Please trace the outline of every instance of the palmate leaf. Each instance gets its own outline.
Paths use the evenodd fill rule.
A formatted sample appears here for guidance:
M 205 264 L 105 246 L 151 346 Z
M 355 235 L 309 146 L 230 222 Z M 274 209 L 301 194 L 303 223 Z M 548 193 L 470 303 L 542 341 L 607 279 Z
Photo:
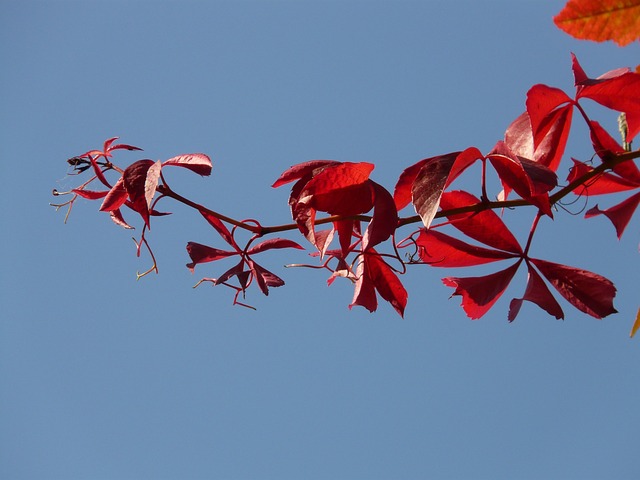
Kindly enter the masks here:
M 621 46 L 627 45 L 632 42 L 640 39 L 640 0 L 569 0 L 565 6 L 554 18 L 555 24 L 561 29 L 575 38 L 590 40 L 598 42 L 612 40 Z

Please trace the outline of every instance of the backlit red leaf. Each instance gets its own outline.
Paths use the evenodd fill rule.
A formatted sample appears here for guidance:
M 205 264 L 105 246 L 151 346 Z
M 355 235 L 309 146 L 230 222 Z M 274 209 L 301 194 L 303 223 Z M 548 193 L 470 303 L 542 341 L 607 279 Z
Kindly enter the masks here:
M 509 310 L 508 319 L 510 322 L 514 320 L 518 314 L 524 301 L 528 301 L 534 303 L 551 315 L 558 319 L 563 319 L 564 315 L 560 306 L 538 273 L 528 264 L 528 279 L 526 289 L 523 298 L 515 298 L 511 301 Z
M 640 0 L 569 0 L 565 6 L 554 18 L 555 24 L 561 29 L 575 38 L 600 42 L 612 40 L 622 47 L 640 38 Z
M 573 101 L 565 92 L 560 89 L 541 84 L 536 84 L 527 92 L 526 107 L 530 120 L 535 145 L 539 144 L 541 137 L 545 135 L 544 128 L 551 123 L 548 118 L 556 108 L 567 103 L 571 104 Z
M 148 209 L 150 207 L 157 188 L 158 181 L 160 176 L 162 164 L 159 160 L 152 165 L 148 169 L 145 181 L 144 190 L 144 194 Z
M 105 197 L 101 205 L 100 211 L 104 211 L 111 212 L 116 210 L 120 208 L 126 201 L 128 197 L 128 194 L 124 185 L 123 177 L 120 177 L 113 187 L 110 190 Z
M 134 227 L 130 226 L 124 219 L 120 210 L 121 209 L 115 209 L 117 210 L 110 211 L 110 216 L 113 222 L 122 227 L 126 229 L 134 229 Z
M 363 240 L 363 250 L 372 247 L 388 239 L 396 230 L 398 223 L 398 216 L 394 200 L 390 193 L 382 186 L 372 181 L 369 181 L 374 193 L 374 203 L 372 219 L 367 228 Z
M 207 176 L 211 174 L 212 164 L 210 157 L 201 153 L 194 153 L 192 154 L 188 154 L 177 156 L 163 162 L 163 166 L 177 166 L 186 168 L 202 176 Z
M 615 228 L 618 238 L 620 239 L 632 217 L 640 202 L 640 191 L 620 203 L 605 210 L 600 210 L 597 205 L 585 213 L 585 218 L 589 218 L 603 214 L 611 221 Z
M 334 215 L 354 215 L 368 212 L 373 206 L 373 191 L 367 180 L 375 165 L 364 162 L 357 163 L 345 162 L 334 166 L 327 167 L 307 182 L 299 197 L 298 201 L 318 210 Z
M 406 306 L 408 295 L 401 282 L 395 274 L 374 249 L 370 249 L 367 253 L 363 255 L 356 272 L 357 279 L 355 287 L 353 302 L 349 306 L 350 309 L 356 305 L 362 306 L 371 312 L 375 311 L 377 307 L 376 289 L 385 301 L 386 299 L 402 317 Z
M 547 279 L 560 293 L 564 298 L 581 311 L 599 319 L 617 312 L 613 306 L 613 298 L 615 297 L 616 289 L 612 282 L 604 277 L 589 271 L 538 259 L 530 260 Z
M 259 286 L 264 295 L 269 295 L 269 287 L 278 287 L 284 285 L 285 283 L 281 278 L 266 269 L 260 265 L 251 260 L 247 260 L 249 265 Z
M 446 286 L 456 288 L 451 297 L 458 295 L 462 297 L 461 305 L 468 317 L 472 319 L 477 319 L 481 317 L 491 308 L 504 292 L 517 270 L 520 263 L 520 260 L 513 265 L 505 269 L 495 273 L 479 277 L 468 277 L 464 278 L 452 277 L 441 279 Z
M 466 213 L 453 215 L 449 215 L 448 218 L 454 226 L 468 236 L 478 241 L 495 248 L 518 254 L 523 253 L 520 244 L 498 215 L 492 210 L 486 210 L 476 213 Z M 476 196 L 464 191 L 452 191 L 443 193 L 440 204 L 445 211 L 482 203 Z
M 470 244 L 445 234 L 433 229 L 428 230 L 422 229 L 416 241 L 420 257 L 422 261 L 432 266 L 445 268 L 456 267 L 465 267 L 489 263 L 515 257 L 515 254 L 492 249 L 489 249 Z
M 586 193 L 591 196 L 614 193 L 631 190 L 639 187 L 640 183 L 631 181 L 614 174 L 608 173 L 602 173 L 591 179 L 585 184 L 578 185 L 574 190 L 574 193 L 581 195 Z M 572 182 L 593 171 L 593 167 L 572 158 L 574 165 L 568 176 L 567 181 Z
M 279 178 L 273 183 L 272 187 L 276 188 L 285 184 L 307 177 L 311 178 L 315 174 L 319 173 L 320 171 L 328 166 L 337 165 L 341 162 L 330 160 L 314 160 L 298 164 L 291 167 L 281 174 Z

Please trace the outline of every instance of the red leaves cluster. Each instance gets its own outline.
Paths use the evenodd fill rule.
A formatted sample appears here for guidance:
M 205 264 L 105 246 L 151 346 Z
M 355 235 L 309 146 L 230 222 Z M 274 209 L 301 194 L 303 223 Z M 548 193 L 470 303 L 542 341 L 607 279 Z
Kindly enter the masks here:
M 105 142 L 103 151 L 93 150 L 74 158 L 75 163 L 84 160 L 90 163 L 94 170 L 95 176 L 108 190 L 95 191 L 86 189 L 87 183 L 80 188 L 72 190 L 75 194 L 90 200 L 104 199 L 99 210 L 109 212 L 112 219 L 115 223 L 126 228 L 133 228 L 124 219 L 120 210 L 122 206 L 126 206 L 140 215 L 144 221 L 146 229 L 150 227 L 150 215 L 164 215 L 154 210 L 152 206 L 163 166 L 176 166 L 188 169 L 204 176 L 210 175 L 212 168 L 211 160 L 207 155 L 200 153 L 176 156 L 164 162 L 145 159 L 136 161 L 125 169 L 114 185 L 110 184 L 105 175 L 105 171 L 113 169 L 111 163 L 100 165 L 99 159 L 111 157 L 111 152 L 116 149 L 141 150 L 140 148 L 127 145 L 112 145 L 116 137 Z
M 407 293 L 392 269 L 382 258 L 374 247 L 390 238 L 398 227 L 398 216 L 392 195 L 383 187 L 368 178 L 374 167 L 371 163 L 338 162 L 329 160 L 316 160 L 294 166 L 284 172 L 272 186 L 277 187 L 294 182 L 289 200 L 293 219 L 301 232 L 318 250 L 323 258 L 337 232 L 341 250 L 329 252 L 331 258 L 338 259 L 338 267 L 332 276 L 331 281 L 337 276 L 343 276 L 355 280 L 355 292 L 352 304 L 363 306 L 370 311 L 375 311 L 377 307 L 376 291 L 395 308 L 399 314 L 403 315 L 407 300 Z M 318 211 L 335 216 L 331 228 L 320 230 L 316 228 L 316 215 Z M 362 235 L 359 216 L 372 210 L 373 214 L 366 229 Z M 346 256 L 355 251 L 359 257 L 356 271 L 346 264 Z
M 572 96 L 557 88 L 537 84 L 527 94 L 526 111 L 510 124 L 501 140 L 486 155 L 475 147 L 423 159 L 402 171 L 392 194 L 370 178 L 374 164 L 316 160 L 289 167 L 273 184 L 275 188 L 292 183 L 289 204 L 294 224 L 275 227 L 264 227 L 254 220 L 236 221 L 185 199 L 171 190 L 163 177 L 163 168 L 175 165 L 205 176 L 211 174 L 211 160 L 204 154 L 181 155 L 165 161 L 138 160 L 121 171 L 109 161 L 114 150 L 140 150 L 132 145 L 114 144 L 116 137 L 106 141 L 102 150 L 93 150 L 68 160 L 77 172 L 92 169 L 94 177 L 71 193 L 92 200 L 102 199 L 101 211 L 107 211 L 116 223 L 130 229 L 120 212 L 123 205 L 142 216 L 145 231 L 150 226 L 150 217 L 163 214 L 154 209 L 159 198 L 170 197 L 198 210 L 228 246 L 224 249 L 193 242 L 187 244 L 191 272 L 199 264 L 234 258 L 234 264 L 218 277 L 200 280 L 235 289 L 234 304 L 246 305 L 237 300 L 254 281 L 265 295 L 285 281 L 253 260 L 257 254 L 274 249 L 304 248 L 291 240 L 280 238 L 262 240 L 263 235 L 296 228 L 315 248 L 324 268 L 332 271 L 328 284 L 340 276 L 354 282 L 354 295 L 350 308 L 356 304 L 374 312 L 381 296 L 403 317 L 408 295 L 398 276 L 407 264 L 423 263 L 442 268 L 466 268 L 504 261 L 511 262 L 504 268 L 485 275 L 443 278 L 443 283 L 462 299 L 462 308 L 471 319 L 483 317 L 505 292 L 522 264 L 527 268 L 527 282 L 522 297 L 511 299 L 507 320 L 514 321 L 525 301 L 535 304 L 555 318 L 565 318 L 553 289 L 575 308 L 598 319 L 615 312 L 613 304 L 616 289 L 609 279 L 582 269 L 529 256 L 529 247 L 542 217 L 553 217 L 554 206 L 569 193 L 585 196 L 630 192 L 630 196 L 602 211 L 597 205 L 586 212 L 587 218 L 605 214 L 621 237 L 640 203 L 640 171 L 634 161 L 640 154 L 630 151 L 631 140 L 640 132 L 640 75 L 621 68 L 591 79 L 572 55 L 575 91 Z M 559 187 L 557 178 L 576 110 L 586 122 L 597 161 L 590 164 L 573 159 L 567 186 Z M 526 205 L 536 206 L 536 214 L 524 248 L 493 209 Z M 624 145 L 620 145 L 599 123 L 590 119 L 582 105 L 587 99 L 623 114 L 620 124 Z M 450 189 L 453 182 L 479 161 L 481 168 L 481 195 Z M 399 226 L 421 221 L 424 226 L 396 246 L 395 233 Z M 502 190 L 492 202 L 487 192 L 488 169 L 499 179 Z M 238 244 L 234 235 L 239 227 L 253 234 L 243 248 Z M 415 247 L 416 253 L 407 261 L 401 260 L 397 248 Z M 411 204 L 418 216 L 400 219 L 398 212 Z M 104 174 L 111 170 L 121 174 L 112 185 Z M 95 179 L 107 189 L 90 191 L 87 187 Z M 453 227 L 464 240 L 441 231 L 444 226 Z M 393 253 L 383 253 L 383 243 L 392 240 Z M 447 219 L 438 225 L 436 218 Z

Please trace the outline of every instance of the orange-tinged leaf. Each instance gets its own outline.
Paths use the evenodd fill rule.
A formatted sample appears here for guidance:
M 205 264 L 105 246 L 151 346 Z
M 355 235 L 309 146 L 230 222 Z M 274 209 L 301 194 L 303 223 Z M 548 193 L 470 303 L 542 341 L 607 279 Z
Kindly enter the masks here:
M 632 338 L 640 327 L 640 308 L 639 308 L 637 313 L 635 321 L 633 325 L 630 333 L 630 337 Z
M 555 24 L 561 29 L 575 38 L 600 42 L 612 40 L 619 45 L 623 46 L 640 39 L 640 0 L 569 0 L 564 8 L 554 19 Z

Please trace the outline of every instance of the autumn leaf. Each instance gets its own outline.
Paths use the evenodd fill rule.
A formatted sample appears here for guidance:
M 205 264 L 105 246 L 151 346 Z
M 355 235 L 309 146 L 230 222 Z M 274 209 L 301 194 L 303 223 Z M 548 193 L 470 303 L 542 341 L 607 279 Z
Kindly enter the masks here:
M 640 191 L 620 203 L 605 210 L 600 210 L 597 205 L 589 210 L 585 213 L 585 218 L 590 218 L 601 214 L 606 216 L 615 227 L 618 238 L 620 239 L 631 219 L 640 202 Z
M 640 39 L 640 0 L 569 0 L 563 9 L 554 18 L 554 22 L 559 28 L 575 38 L 600 42 L 612 40 L 622 47 Z
M 630 333 L 630 337 L 632 338 L 640 327 L 640 308 L 639 308 L 637 313 L 635 321 L 633 325 Z
M 174 157 L 162 163 L 163 166 L 176 166 L 186 168 L 202 176 L 207 176 L 211 174 L 212 166 L 210 157 L 201 153 L 194 153 L 192 154 L 187 154 Z

